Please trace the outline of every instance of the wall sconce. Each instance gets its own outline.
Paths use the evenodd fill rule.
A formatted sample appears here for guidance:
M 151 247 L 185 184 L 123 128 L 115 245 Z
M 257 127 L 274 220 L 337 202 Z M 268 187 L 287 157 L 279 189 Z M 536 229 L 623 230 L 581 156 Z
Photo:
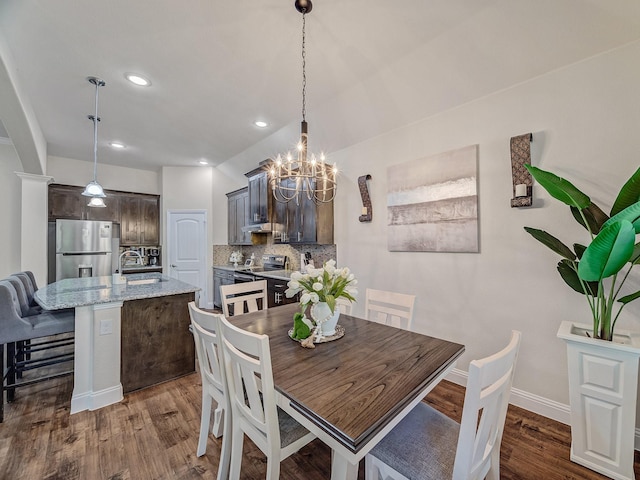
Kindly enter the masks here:
M 363 206 L 362 209 L 362 213 L 359 217 L 360 222 L 372 222 L 372 206 L 368 190 L 367 181 L 371 179 L 371 175 L 367 174 L 359 177 L 358 180 L 358 184 Z
M 533 205 L 532 196 L 532 187 L 533 181 L 532 177 L 524 165 L 531 164 L 531 153 L 530 144 L 532 140 L 532 133 L 528 133 L 511 138 L 510 142 L 511 158 L 513 193 L 514 197 L 511 200 L 511 207 L 529 207 Z

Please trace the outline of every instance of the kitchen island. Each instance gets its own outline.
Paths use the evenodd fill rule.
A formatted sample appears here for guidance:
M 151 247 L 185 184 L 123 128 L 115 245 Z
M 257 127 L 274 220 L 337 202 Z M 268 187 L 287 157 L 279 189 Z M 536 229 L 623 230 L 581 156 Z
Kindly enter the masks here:
M 193 299 L 199 288 L 157 273 L 127 275 L 127 284 L 112 284 L 111 276 L 67 279 L 47 285 L 36 292 L 35 299 L 46 310 L 75 308 L 75 339 L 74 386 L 71 404 L 71 413 L 87 410 L 93 410 L 121 401 L 124 393 L 151 385 L 192 372 L 195 368 L 194 342 L 188 330 L 189 318 L 187 303 Z

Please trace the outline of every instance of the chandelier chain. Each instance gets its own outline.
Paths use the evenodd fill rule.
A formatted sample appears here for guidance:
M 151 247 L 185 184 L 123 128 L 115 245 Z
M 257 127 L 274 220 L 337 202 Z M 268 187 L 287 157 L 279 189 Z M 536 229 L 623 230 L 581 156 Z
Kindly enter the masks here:
M 306 31 L 306 12 L 303 12 L 302 17 L 302 50 L 301 54 L 302 58 L 302 76 L 303 80 L 302 85 L 302 117 L 303 121 L 306 121 L 306 51 L 305 47 Z

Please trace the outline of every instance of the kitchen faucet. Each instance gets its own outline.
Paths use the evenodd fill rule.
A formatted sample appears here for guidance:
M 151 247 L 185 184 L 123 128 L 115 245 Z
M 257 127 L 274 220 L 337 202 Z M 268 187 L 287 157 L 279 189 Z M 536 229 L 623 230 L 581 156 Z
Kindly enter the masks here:
M 123 256 L 128 253 L 132 253 L 138 256 L 140 260 L 140 262 L 141 266 L 143 262 L 143 258 L 140 253 L 134 250 L 125 250 L 120 254 L 118 263 L 120 270 L 121 275 L 122 273 L 123 267 L 122 262 Z

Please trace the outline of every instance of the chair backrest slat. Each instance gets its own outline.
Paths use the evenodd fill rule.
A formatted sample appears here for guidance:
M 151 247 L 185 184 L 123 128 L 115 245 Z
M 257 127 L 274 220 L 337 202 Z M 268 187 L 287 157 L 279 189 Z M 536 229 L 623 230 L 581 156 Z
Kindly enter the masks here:
M 267 308 L 267 280 L 259 280 L 261 281 L 247 282 L 220 286 L 220 289 L 223 312 L 226 317 L 246 313 L 250 313 L 258 310 Z
M 365 318 L 380 323 L 410 330 L 412 325 L 415 299 L 415 295 L 406 294 L 377 290 L 366 288 Z

